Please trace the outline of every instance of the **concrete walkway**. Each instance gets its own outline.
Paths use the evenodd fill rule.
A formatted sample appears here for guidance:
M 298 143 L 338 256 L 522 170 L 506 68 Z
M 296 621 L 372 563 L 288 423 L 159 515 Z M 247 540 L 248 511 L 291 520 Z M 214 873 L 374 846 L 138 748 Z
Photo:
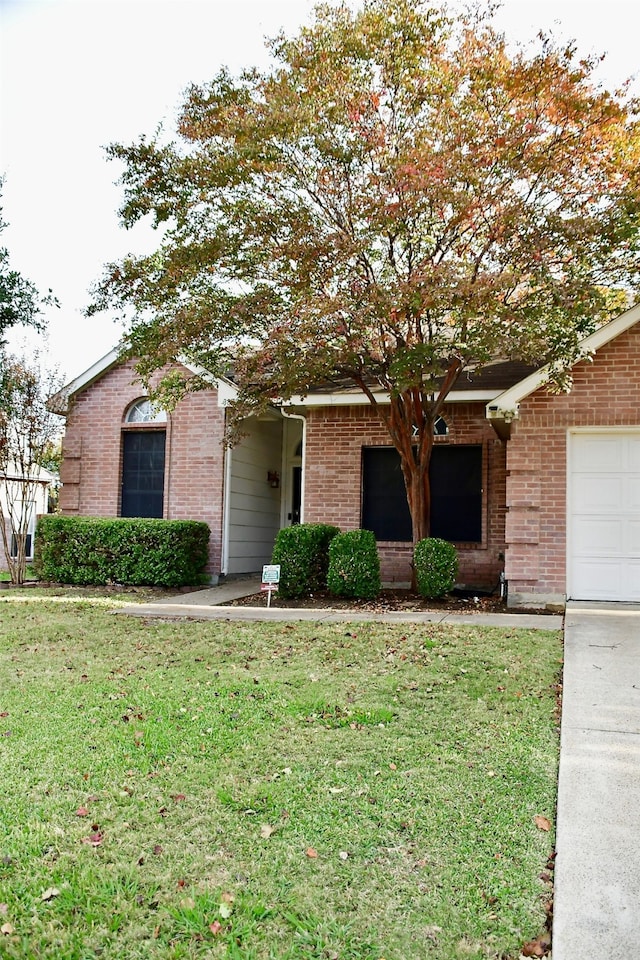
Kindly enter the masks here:
M 377 614 L 339 609 L 286 608 L 274 606 L 267 608 L 266 594 L 261 606 L 222 606 L 230 601 L 261 592 L 259 579 L 232 579 L 218 586 L 143 604 L 133 604 L 119 608 L 116 612 L 148 618 L 196 619 L 200 620 L 275 621 L 351 622 L 374 620 L 387 623 L 408 623 L 441 622 L 463 624 L 481 623 L 487 626 L 517 625 L 521 627 L 553 630 L 562 629 L 563 619 L 561 615 L 513 614 L 453 614 L 440 611 L 430 612 L 398 611 Z
M 602 960 L 630 960 L 640 954 L 640 606 L 621 604 L 589 604 L 570 602 L 566 610 L 563 702 L 558 803 L 553 936 L 553 960 L 580 960 L 589 956 Z

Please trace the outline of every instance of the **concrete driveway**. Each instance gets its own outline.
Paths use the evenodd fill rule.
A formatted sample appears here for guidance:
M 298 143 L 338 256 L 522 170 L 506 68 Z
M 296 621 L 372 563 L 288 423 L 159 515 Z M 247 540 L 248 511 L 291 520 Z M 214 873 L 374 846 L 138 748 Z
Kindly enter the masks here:
M 553 960 L 582 960 L 588 956 L 602 960 L 629 960 L 640 955 L 640 605 L 568 603 L 565 618 L 565 655 L 557 827 L 553 939 Z

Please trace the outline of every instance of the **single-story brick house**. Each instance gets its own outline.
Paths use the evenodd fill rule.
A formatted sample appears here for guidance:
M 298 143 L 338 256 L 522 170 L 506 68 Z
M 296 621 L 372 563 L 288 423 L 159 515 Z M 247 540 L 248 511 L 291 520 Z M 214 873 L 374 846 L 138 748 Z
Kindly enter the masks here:
M 460 555 L 460 581 L 474 587 L 495 587 L 504 572 L 510 605 L 542 606 L 571 599 L 640 601 L 640 304 L 624 313 L 583 341 L 585 358 L 573 370 L 573 388 L 567 395 L 548 392 L 545 373 L 508 362 L 491 363 L 478 375 L 462 373 L 436 431 L 432 468 L 433 534 L 455 541 Z M 230 451 L 222 446 L 226 402 L 233 393 L 233 385 L 219 379 L 211 389 L 187 396 L 171 414 L 155 413 L 145 398 L 129 364 L 122 363 L 114 350 L 55 396 L 53 405 L 67 416 L 60 502 L 62 513 L 105 516 L 146 515 L 205 520 L 211 527 L 209 572 L 214 582 L 219 576 L 258 571 L 270 558 L 274 536 L 281 526 L 299 521 L 333 523 L 345 530 L 365 526 L 376 531 L 384 581 L 407 584 L 410 574 L 410 529 L 397 456 L 379 419 L 361 394 L 345 390 L 329 393 L 320 390 L 247 423 L 246 439 Z

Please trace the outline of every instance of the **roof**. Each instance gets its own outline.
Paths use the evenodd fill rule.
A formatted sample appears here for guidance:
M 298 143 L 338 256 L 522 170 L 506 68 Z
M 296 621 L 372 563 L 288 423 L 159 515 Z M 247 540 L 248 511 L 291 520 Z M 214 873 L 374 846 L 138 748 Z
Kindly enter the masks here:
M 111 368 L 122 362 L 122 356 L 120 347 L 115 347 L 56 393 L 51 396 L 47 402 L 48 409 L 63 416 L 68 413 L 70 400 L 77 394 L 105 375 Z M 205 377 L 210 376 L 204 368 L 180 358 L 180 363 L 193 374 Z M 216 380 L 216 386 L 220 382 Z
M 501 392 L 517 383 L 536 369 L 533 365 L 511 360 L 496 359 L 475 370 L 469 368 L 461 372 L 446 399 L 446 403 L 491 401 Z M 365 394 L 353 385 L 349 380 L 345 379 L 342 384 L 328 383 L 313 387 L 306 396 L 291 398 L 285 405 L 304 406 L 363 405 L 370 402 Z M 389 393 L 377 392 L 374 388 L 373 392 L 380 403 L 389 402 Z

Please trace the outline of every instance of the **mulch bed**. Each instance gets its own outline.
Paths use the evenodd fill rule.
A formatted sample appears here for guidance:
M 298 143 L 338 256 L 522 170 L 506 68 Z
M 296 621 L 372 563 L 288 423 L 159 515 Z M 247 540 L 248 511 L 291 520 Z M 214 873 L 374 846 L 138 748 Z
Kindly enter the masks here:
M 469 614 L 478 613 L 522 613 L 553 614 L 559 611 L 542 609 L 508 608 L 505 600 L 498 595 L 484 595 L 472 596 L 452 594 L 436 600 L 428 600 L 408 590 L 399 590 L 387 589 L 382 591 L 375 600 L 362 600 L 341 598 L 325 593 L 317 593 L 308 597 L 296 599 L 284 599 L 274 592 L 270 604 L 272 608 L 298 608 L 344 610 L 352 610 L 375 613 L 400 612 L 448 612 Z M 266 606 L 267 601 L 266 593 L 258 593 L 229 602 L 224 606 Z

